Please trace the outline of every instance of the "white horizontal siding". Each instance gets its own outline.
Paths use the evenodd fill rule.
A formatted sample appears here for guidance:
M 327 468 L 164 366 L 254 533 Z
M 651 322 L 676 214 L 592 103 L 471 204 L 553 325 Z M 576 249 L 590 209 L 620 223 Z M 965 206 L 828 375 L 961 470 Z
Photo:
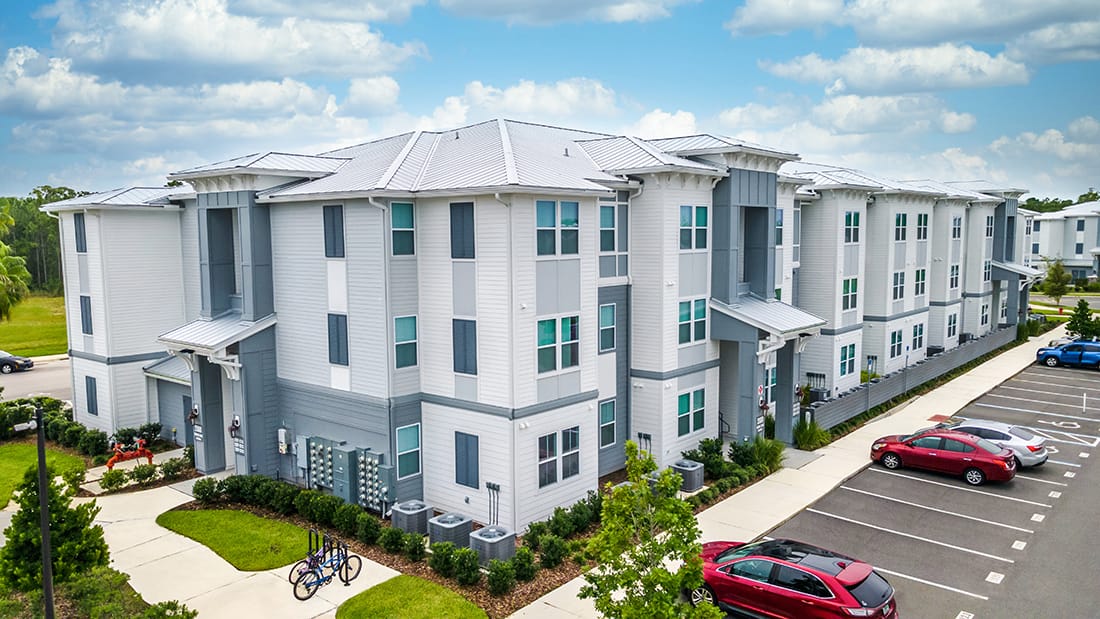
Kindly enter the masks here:
M 352 391 L 384 397 L 390 396 L 388 383 L 393 365 L 393 327 L 387 304 L 385 262 L 389 247 L 384 219 L 387 213 L 363 201 L 347 201 L 344 206 L 349 362 Z M 323 256 L 323 234 L 315 251 Z M 323 217 L 319 212 L 316 226 L 320 227 Z M 327 321 L 323 328 L 327 331 Z
M 555 507 L 570 505 L 584 498 L 589 490 L 595 490 L 598 485 L 598 433 L 595 400 L 568 406 L 525 418 L 515 425 L 516 515 L 516 529 L 523 529 L 532 521 L 545 519 L 551 515 Z M 578 425 L 580 429 L 580 474 L 562 481 L 559 471 L 558 482 L 542 488 L 538 488 L 538 437 L 550 433 L 558 433 L 557 443 L 560 461 L 561 445 L 560 431 Z
M 111 376 L 109 368 L 106 364 L 77 357 L 70 358 L 73 380 L 73 392 L 74 420 L 89 428 L 99 429 L 109 434 L 113 433 L 118 426 L 113 418 L 113 414 Z M 86 376 L 94 377 L 97 382 L 97 393 L 98 415 L 89 415 L 86 384 Z
M 455 392 L 452 343 L 453 281 L 450 234 L 450 200 L 446 198 L 418 200 L 416 207 L 416 234 L 418 245 L 420 313 L 418 317 L 419 357 L 420 388 L 425 392 L 452 397 Z M 478 214 L 475 207 L 475 229 L 478 224 Z M 479 347 L 482 339 L 479 332 Z
M 193 200 L 188 200 L 185 205 L 180 215 L 180 236 L 181 268 L 183 281 L 184 305 L 184 322 L 198 318 L 201 310 L 201 273 L 199 261 L 199 228 L 197 203 Z
M 659 468 L 664 468 L 681 459 L 683 451 L 696 448 L 701 439 L 715 437 L 718 432 L 719 387 L 718 382 L 719 368 L 713 368 L 692 376 L 693 380 L 673 379 L 664 383 L 670 387 L 661 389 L 661 398 L 662 409 L 659 420 L 660 432 L 662 436 L 659 450 L 656 445 L 656 437 L 654 437 L 654 456 Z M 701 430 L 691 432 L 683 436 L 678 436 L 678 396 L 684 392 L 693 391 L 700 388 L 705 389 L 704 395 L 705 399 L 704 426 Z
M 527 195 L 510 196 L 511 205 L 513 250 L 512 285 L 514 289 L 514 305 L 510 319 L 513 325 L 514 340 L 510 354 L 513 369 L 514 391 L 514 402 L 516 407 L 527 406 L 538 402 L 537 381 L 537 369 L 536 262 L 535 258 L 536 230 L 534 197 Z
M 479 400 L 488 404 L 509 407 L 513 404 L 512 386 L 513 380 L 512 347 L 534 353 L 535 348 L 530 342 L 525 347 L 513 341 L 510 328 L 512 279 L 510 260 L 526 260 L 522 247 L 516 247 L 516 252 L 509 252 L 509 207 L 488 196 L 479 196 L 475 203 L 475 224 L 477 352 Z M 446 275 L 452 275 L 449 268 Z
M 141 367 L 148 361 L 124 364 L 117 364 L 109 366 L 109 372 L 112 395 L 112 410 L 117 412 L 114 414 L 116 427 L 137 427 L 148 422 L 153 418 L 149 413 L 146 378 Z
M 274 304 L 277 318 L 277 364 L 279 377 L 315 385 L 329 386 L 327 319 L 327 294 L 324 288 L 326 270 L 324 253 L 323 216 L 320 204 L 293 204 L 289 205 L 271 205 L 270 210 L 272 249 Z M 349 330 L 352 321 L 349 316 Z

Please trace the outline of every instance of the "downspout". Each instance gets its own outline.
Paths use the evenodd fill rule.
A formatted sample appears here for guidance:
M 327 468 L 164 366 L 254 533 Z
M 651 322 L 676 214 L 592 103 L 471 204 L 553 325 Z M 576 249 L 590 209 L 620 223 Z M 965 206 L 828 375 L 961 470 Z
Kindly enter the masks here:
M 512 204 L 503 200 L 500 193 L 496 191 L 493 198 L 506 207 L 508 240 L 506 248 L 507 273 L 509 285 L 509 305 L 508 336 L 510 353 L 514 355 L 515 347 L 514 335 L 515 327 L 515 318 L 513 314 L 516 310 L 515 295 L 515 284 L 513 274 L 513 263 L 512 248 L 514 241 L 513 235 Z M 512 476 L 510 487 L 512 497 L 511 501 L 512 519 L 511 525 L 514 530 L 518 522 L 516 509 L 517 499 L 517 478 L 518 474 L 516 460 L 516 425 L 513 420 L 510 436 L 511 444 Z M 515 385 L 514 366 L 510 384 L 512 409 L 515 410 Z M 498 520 L 499 518 L 499 505 L 498 507 Z
M 385 315 L 385 327 L 388 341 L 392 341 L 389 292 L 390 282 L 390 263 L 387 249 L 390 245 L 385 236 L 385 215 L 388 211 L 387 206 L 376 201 L 374 196 L 368 195 L 367 200 L 370 205 L 377 208 L 381 211 L 383 219 L 381 227 L 383 231 L 383 280 L 382 292 Z M 393 361 L 388 354 L 393 350 L 393 346 L 388 346 L 386 375 L 386 395 L 387 421 L 390 426 L 387 430 L 387 444 L 393 447 L 391 451 L 393 463 L 396 467 L 396 438 L 395 434 L 396 426 L 394 422 L 392 373 Z M 395 504 L 402 498 L 397 496 L 395 488 Z M 421 445 L 423 448 L 423 440 L 421 436 Z M 345 227 L 347 220 L 345 215 Z M 421 423 L 421 433 L 423 428 Z

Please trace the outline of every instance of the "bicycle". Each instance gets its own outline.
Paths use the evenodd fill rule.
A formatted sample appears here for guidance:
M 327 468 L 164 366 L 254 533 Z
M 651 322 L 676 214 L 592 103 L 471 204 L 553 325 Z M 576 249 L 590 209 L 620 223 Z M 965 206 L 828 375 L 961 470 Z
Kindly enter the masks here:
M 362 567 L 362 561 L 360 557 L 349 553 L 346 544 L 338 543 L 326 548 L 327 552 L 319 555 L 315 553 L 311 557 L 296 564 L 295 568 L 304 563 L 308 566 L 304 571 L 300 571 L 294 583 L 294 594 L 297 599 L 304 601 L 312 597 L 319 588 L 330 583 L 336 577 L 347 586 L 360 574 Z

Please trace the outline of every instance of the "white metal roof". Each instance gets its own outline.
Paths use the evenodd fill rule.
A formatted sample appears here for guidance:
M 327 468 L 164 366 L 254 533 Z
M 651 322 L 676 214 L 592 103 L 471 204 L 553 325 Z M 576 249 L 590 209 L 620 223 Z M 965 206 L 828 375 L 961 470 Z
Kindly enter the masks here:
M 779 173 L 811 180 L 813 189 L 846 188 L 866 189 L 873 192 L 906 193 L 933 195 L 944 195 L 941 191 L 926 188 L 916 184 L 897 180 L 851 168 L 825 164 L 799 161 L 784 163 Z
M 237 170 L 255 173 L 281 173 L 308 176 L 326 175 L 338 169 L 349 160 L 345 157 L 319 156 L 274 152 L 253 154 L 191 168 L 170 174 L 169 178 L 192 178 L 230 172 Z
M 275 324 L 276 320 L 274 313 L 256 321 L 243 321 L 239 311 L 231 311 L 212 319 L 198 319 L 158 336 L 158 341 L 175 350 L 189 349 L 206 352 L 217 351 L 257 333 Z
M 1008 187 L 989 181 L 978 179 L 979 180 L 957 181 L 947 181 L 947 184 L 979 192 L 996 196 L 1003 196 L 1006 194 L 1022 194 L 1027 193 L 1027 189 Z
M 813 314 L 783 302 L 772 299 L 766 300 L 751 294 L 738 296 L 734 302 L 728 305 L 714 299 L 710 299 L 710 307 L 737 320 L 773 334 L 781 336 L 788 336 L 802 332 L 816 333 L 827 321 Z
M 1042 271 L 1031 267 L 1016 263 L 1011 262 L 1007 263 L 999 261 L 992 261 L 991 265 L 994 268 L 1001 269 L 1028 278 L 1038 278 L 1042 273 Z
M 584 140 L 579 143 L 596 164 L 604 171 L 625 174 L 650 169 L 665 169 L 680 170 L 726 176 L 724 169 L 669 154 L 651 144 L 637 138 L 620 136 L 590 140 Z
M 153 378 L 159 379 L 163 379 L 182 384 L 191 384 L 191 373 L 186 363 L 181 358 L 174 356 L 169 356 L 143 367 L 144 374 Z
M 72 198 L 43 205 L 40 210 L 50 212 L 65 210 L 104 207 L 163 207 L 166 203 L 167 196 L 179 189 L 164 187 L 128 187 Z
M 1035 219 L 1043 221 L 1064 219 L 1068 217 L 1080 217 L 1093 216 L 1100 213 L 1100 201 L 1093 201 L 1069 206 L 1057 211 L 1040 213 Z
M 797 154 L 734 138 L 706 134 L 647 140 L 658 148 L 667 152 L 683 155 L 718 154 L 717 153 L 746 151 L 769 155 L 780 159 L 794 160 L 798 158 Z

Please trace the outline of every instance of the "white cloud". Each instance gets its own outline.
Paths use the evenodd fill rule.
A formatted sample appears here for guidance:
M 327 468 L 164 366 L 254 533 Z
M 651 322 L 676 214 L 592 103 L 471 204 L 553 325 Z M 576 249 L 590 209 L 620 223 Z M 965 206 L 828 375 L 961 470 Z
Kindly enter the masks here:
M 719 123 L 725 128 L 732 131 L 758 129 L 778 126 L 796 121 L 804 112 L 799 106 L 790 104 L 781 104 L 773 106 L 752 102 L 745 105 L 722 110 L 719 114 Z
M 691 112 L 680 110 L 670 113 L 658 108 L 645 114 L 635 123 L 622 131 L 623 134 L 640 137 L 644 139 L 652 139 L 690 135 L 698 133 L 695 115 Z
M 936 98 L 927 95 L 911 96 L 869 96 L 843 95 L 825 99 L 812 109 L 812 116 L 818 123 L 844 133 L 881 132 L 887 131 L 894 132 L 927 129 L 929 115 L 935 115 L 942 105 Z
M 1002 54 L 993 56 L 968 46 L 942 44 L 937 46 L 891 50 L 862 47 L 852 49 L 836 60 L 825 59 L 814 53 L 780 63 L 762 61 L 761 67 L 777 76 L 803 81 L 832 85 L 831 92 L 893 93 L 902 92 L 919 92 L 1023 84 L 1029 80 L 1028 70 L 1023 64 L 1010 60 Z
M 955 134 L 969 132 L 975 125 L 977 120 L 974 115 L 967 113 L 959 113 L 948 110 L 944 110 L 940 116 L 940 126 L 943 132 L 949 134 Z
M 1051 63 L 1100 60 L 1100 21 L 1093 20 L 1052 25 L 1029 32 L 1011 41 L 1005 50 L 1008 57 L 1032 62 Z
M 725 24 L 726 28 L 736 35 L 782 34 L 808 27 L 819 27 L 824 25 L 837 23 L 842 17 L 844 6 L 843 0 L 784 0 L 777 2 L 773 0 L 746 0 L 744 5 L 736 9 L 731 19 Z
M 1067 126 L 1069 136 L 1076 139 L 1100 141 L 1100 121 L 1091 116 L 1086 116 L 1075 119 Z
M 235 75 L 255 78 L 315 75 L 361 76 L 387 72 L 425 51 L 419 43 L 392 44 L 363 22 L 314 20 L 289 17 L 275 21 L 230 13 L 226 0 L 139 0 L 120 6 L 103 3 L 83 4 L 70 0 L 61 0 L 43 13 L 58 18 L 53 40 L 60 56 L 72 58 L 79 67 L 95 67 L 102 72 L 131 77 L 138 71 L 151 80 L 198 76 L 201 81 L 231 81 Z
M 352 78 L 349 83 L 348 94 L 343 107 L 344 111 L 353 111 L 361 113 L 375 113 L 387 111 L 391 111 L 397 107 L 400 91 L 400 87 L 397 81 L 388 75 L 366 78 Z
M 616 93 L 598 81 L 586 78 L 572 78 L 552 83 L 541 84 L 528 80 L 521 80 L 518 84 L 504 88 L 495 87 L 476 81 L 467 84 L 464 95 L 469 104 L 493 114 L 510 115 L 534 120 L 552 118 L 582 117 L 587 115 L 608 116 L 617 113 Z
M 371 0 L 350 2 L 346 0 L 310 0 L 310 2 L 297 2 L 293 0 L 230 0 L 230 9 L 244 14 L 292 16 L 329 20 L 374 22 L 381 21 L 402 21 L 408 18 L 413 8 L 426 4 L 426 0 Z
M 440 5 L 451 12 L 464 16 L 502 19 L 510 23 L 545 24 L 564 22 L 596 21 L 617 23 L 650 21 L 668 17 L 676 6 L 700 0 L 559 0 L 553 1 L 479 0 L 440 0 Z
M 1078 161 L 1084 159 L 1095 159 L 1100 164 L 1100 143 L 1078 142 L 1068 141 L 1063 133 L 1056 129 L 1048 129 L 1040 133 L 1024 132 L 1014 137 L 1003 136 L 994 141 L 991 147 L 995 152 L 1011 155 L 1029 151 L 1040 154 L 1052 156 L 1064 161 Z

